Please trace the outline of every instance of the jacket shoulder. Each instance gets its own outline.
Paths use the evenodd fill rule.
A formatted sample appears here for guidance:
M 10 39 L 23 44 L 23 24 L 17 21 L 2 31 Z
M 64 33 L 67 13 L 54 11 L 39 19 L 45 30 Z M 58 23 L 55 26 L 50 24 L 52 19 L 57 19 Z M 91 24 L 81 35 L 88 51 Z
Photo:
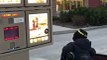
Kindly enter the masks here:
M 96 54 L 96 50 L 93 48 L 90 49 L 91 56 L 95 56 Z
M 73 42 L 71 42 L 69 43 L 63 47 L 63 50 L 65 50 L 69 52 L 69 51 L 73 51 L 74 45 L 73 47 Z

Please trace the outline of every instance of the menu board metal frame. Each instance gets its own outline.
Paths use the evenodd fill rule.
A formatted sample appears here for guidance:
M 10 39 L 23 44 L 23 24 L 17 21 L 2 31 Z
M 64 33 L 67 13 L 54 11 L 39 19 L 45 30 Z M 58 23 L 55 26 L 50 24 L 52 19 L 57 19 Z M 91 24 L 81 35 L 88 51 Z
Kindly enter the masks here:
M 51 13 L 51 9 L 48 9 L 44 10 L 46 9 L 42 9 L 40 10 L 36 10 L 26 11 L 26 18 L 27 32 L 27 42 L 28 48 L 41 46 L 44 45 L 42 46 L 49 44 L 53 43 L 52 42 L 52 23 L 51 18 L 52 20 L 51 15 L 52 17 Z M 30 40 L 30 32 L 29 27 L 30 29 L 29 24 L 30 24 L 29 21 L 29 14 L 41 14 L 42 13 L 47 13 L 48 15 L 48 32 L 49 30 L 48 35 L 48 40 L 42 42 L 32 43 L 31 45 Z M 34 34 L 36 34 L 35 32 Z
M 1 43 L 0 47 L 1 49 L 0 50 L 0 54 L 3 53 L 1 54 L 9 53 L 15 51 L 21 50 L 26 48 L 26 34 L 25 30 L 26 32 L 25 23 L 25 15 L 24 11 L 16 11 L 18 12 L 14 11 L 12 12 L 4 12 L 0 14 L 0 22 L 1 20 L 0 25 L 1 23 L 0 30 L 0 34 L 1 32 L 0 39 L 0 45 Z M 16 35 L 13 36 L 10 36 L 6 37 L 6 40 L 5 38 L 5 34 L 6 35 L 14 34 L 14 32 L 15 32 L 14 28 L 15 29 L 15 28 L 19 31 L 17 31 L 16 32 L 15 35 L 16 33 L 18 32 L 18 35 L 17 34 L 15 38 L 15 36 Z M 10 30 L 7 32 L 5 32 L 5 30 Z M 7 38 L 9 39 L 7 40 L 6 41 Z M 13 29 L 14 31 L 12 31 Z

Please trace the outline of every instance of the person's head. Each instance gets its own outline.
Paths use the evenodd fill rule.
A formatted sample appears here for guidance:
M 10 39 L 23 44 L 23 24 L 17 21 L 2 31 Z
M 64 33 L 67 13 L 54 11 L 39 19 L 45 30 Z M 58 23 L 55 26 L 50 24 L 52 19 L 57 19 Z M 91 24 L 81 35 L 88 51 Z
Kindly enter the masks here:
M 88 33 L 84 30 L 83 29 L 79 29 L 74 33 L 73 38 L 74 41 L 80 38 L 87 38 Z

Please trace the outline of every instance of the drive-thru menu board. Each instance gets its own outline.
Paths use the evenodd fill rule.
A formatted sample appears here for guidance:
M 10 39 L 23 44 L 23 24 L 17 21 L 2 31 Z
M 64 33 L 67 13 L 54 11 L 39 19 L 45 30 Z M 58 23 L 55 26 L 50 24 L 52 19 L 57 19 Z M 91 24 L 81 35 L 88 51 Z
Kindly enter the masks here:
M 34 47 L 35 49 L 35 47 L 48 45 L 52 43 L 52 22 L 51 24 L 52 16 L 51 9 L 50 0 L 0 0 L 0 54 L 11 53 L 9 52 L 17 51 L 25 49 L 28 49 Z M 43 7 L 41 10 L 41 6 Z M 34 7 L 31 7 L 32 5 Z M 31 11 L 30 9 L 31 8 Z

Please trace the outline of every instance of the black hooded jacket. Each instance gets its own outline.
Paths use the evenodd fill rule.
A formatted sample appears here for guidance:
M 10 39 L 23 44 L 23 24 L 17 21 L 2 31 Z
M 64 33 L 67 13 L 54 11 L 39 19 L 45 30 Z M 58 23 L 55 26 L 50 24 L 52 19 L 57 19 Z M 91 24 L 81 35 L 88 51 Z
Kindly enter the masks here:
M 73 43 L 77 46 L 81 48 L 89 51 L 92 57 L 96 54 L 96 53 L 95 49 L 91 47 L 91 43 L 88 39 L 84 38 L 80 38 L 76 40 L 74 41 L 76 42 L 71 42 L 67 44 L 67 45 L 63 47 L 62 51 L 61 58 L 60 60 L 66 60 L 67 53 L 71 52 L 72 51 L 73 53 L 74 48 Z

